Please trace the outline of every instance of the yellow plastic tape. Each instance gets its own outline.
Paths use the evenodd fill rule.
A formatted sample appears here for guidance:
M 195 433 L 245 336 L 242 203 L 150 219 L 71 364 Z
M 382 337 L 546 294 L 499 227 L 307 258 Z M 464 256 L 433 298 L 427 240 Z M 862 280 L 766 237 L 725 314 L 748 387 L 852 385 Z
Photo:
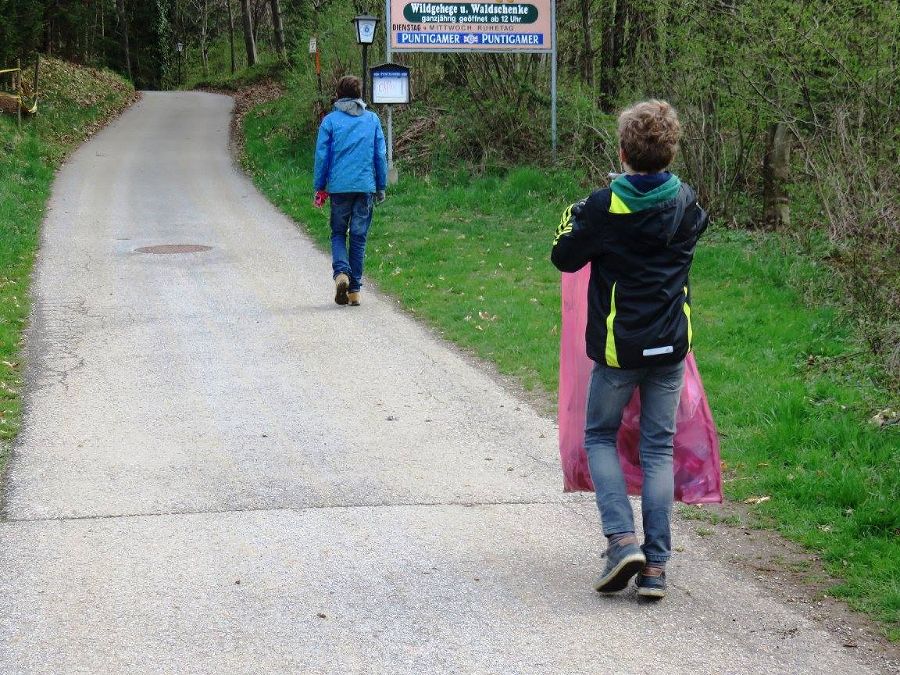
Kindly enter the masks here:
M 36 98 L 31 108 L 27 107 L 23 97 L 2 92 L 0 92 L 0 98 L 16 101 L 26 114 L 36 114 L 38 107 L 38 102 Z

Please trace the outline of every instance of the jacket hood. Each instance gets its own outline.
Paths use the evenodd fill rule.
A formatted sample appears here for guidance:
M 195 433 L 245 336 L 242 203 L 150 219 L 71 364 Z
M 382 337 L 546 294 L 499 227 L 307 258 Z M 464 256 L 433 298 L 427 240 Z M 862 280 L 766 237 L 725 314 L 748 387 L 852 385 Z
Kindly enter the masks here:
M 619 176 L 611 183 L 610 190 L 626 205 L 628 210 L 632 212 L 640 211 L 657 205 L 673 198 L 678 194 L 681 182 L 677 176 L 671 175 L 665 182 L 646 192 L 639 190 L 624 174 Z
M 696 201 L 696 195 L 693 189 L 679 181 L 675 192 L 672 197 L 641 210 L 626 214 L 618 214 L 612 215 L 616 223 L 629 230 L 630 238 L 636 244 L 635 248 L 669 246 L 683 221 L 685 213 Z M 666 187 L 670 181 L 646 195 Z
M 337 100 L 334 105 L 335 109 L 354 116 L 360 116 L 366 111 L 366 103 L 361 99 L 342 98 Z

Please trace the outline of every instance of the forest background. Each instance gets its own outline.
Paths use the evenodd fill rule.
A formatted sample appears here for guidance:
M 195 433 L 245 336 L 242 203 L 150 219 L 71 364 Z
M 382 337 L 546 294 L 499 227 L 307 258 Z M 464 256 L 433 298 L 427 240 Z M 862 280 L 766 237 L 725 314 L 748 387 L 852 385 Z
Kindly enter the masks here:
M 677 171 L 693 185 L 719 225 L 786 232 L 827 265 L 843 283 L 837 291 L 856 320 L 866 344 L 884 367 L 883 384 L 896 388 L 900 378 L 900 213 L 894 179 L 900 148 L 899 13 L 897 0 L 828 0 L 813 3 L 788 0 L 560 0 L 557 9 L 560 79 L 560 164 L 584 172 L 595 184 L 617 167 L 613 113 L 624 104 L 647 95 L 666 98 L 678 107 L 686 129 Z M 328 107 L 335 77 L 361 69 L 349 22 L 356 13 L 383 14 L 383 2 L 365 0 L 0 0 L 0 64 L 29 63 L 37 51 L 87 65 L 109 67 L 131 79 L 137 88 L 158 89 L 215 81 L 257 63 L 288 63 L 292 84 L 302 89 L 310 107 L 296 113 L 313 129 L 319 112 Z M 394 59 L 412 67 L 415 103 L 397 115 L 397 159 L 402 169 L 433 173 L 464 162 L 480 171 L 519 165 L 549 165 L 549 57 L 540 55 L 405 54 Z M 312 35 L 318 35 L 324 73 L 316 78 L 306 44 Z M 384 32 L 380 30 L 370 64 L 383 54 Z

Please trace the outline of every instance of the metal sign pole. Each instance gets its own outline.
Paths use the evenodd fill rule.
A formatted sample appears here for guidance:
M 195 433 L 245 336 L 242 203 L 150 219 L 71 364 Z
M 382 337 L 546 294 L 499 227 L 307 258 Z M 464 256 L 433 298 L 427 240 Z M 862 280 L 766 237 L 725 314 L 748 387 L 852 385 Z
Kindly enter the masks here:
M 554 1 L 551 6 L 552 37 L 551 74 L 551 135 L 552 157 L 554 164 L 557 160 L 557 38 L 556 15 L 556 1 Z
M 367 96 L 368 65 L 367 58 L 367 44 L 363 44 L 362 47 L 362 98 L 364 102 L 368 103 L 369 99 Z
M 388 173 L 388 181 L 390 185 L 395 185 L 398 181 L 398 173 L 394 166 L 393 153 L 393 129 L 392 110 L 393 106 L 389 105 L 387 108 L 387 135 Z M 392 64 L 391 23 L 391 0 L 385 0 L 385 26 L 386 34 L 385 61 Z
M 387 107 L 387 145 L 388 167 L 388 180 L 389 184 L 394 185 L 398 182 L 398 174 L 394 166 L 393 155 L 393 140 L 392 117 L 392 112 L 393 106 L 389 105 Z

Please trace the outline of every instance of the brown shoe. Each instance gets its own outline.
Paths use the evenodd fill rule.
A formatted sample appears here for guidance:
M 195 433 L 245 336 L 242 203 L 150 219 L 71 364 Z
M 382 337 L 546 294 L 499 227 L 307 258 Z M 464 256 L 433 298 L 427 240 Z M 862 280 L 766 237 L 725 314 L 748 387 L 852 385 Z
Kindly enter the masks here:
M 357 292 L 349 292 L 348 297 L 350 306 L 360 306 L 360 294 L 357 290 Z
M 347 305 L 349 301 L 348 296 L 349 278 L 345 273 L 340 273 L 334 278 L 336 291 L 335 298 L 335 302 L 339 305 Z

